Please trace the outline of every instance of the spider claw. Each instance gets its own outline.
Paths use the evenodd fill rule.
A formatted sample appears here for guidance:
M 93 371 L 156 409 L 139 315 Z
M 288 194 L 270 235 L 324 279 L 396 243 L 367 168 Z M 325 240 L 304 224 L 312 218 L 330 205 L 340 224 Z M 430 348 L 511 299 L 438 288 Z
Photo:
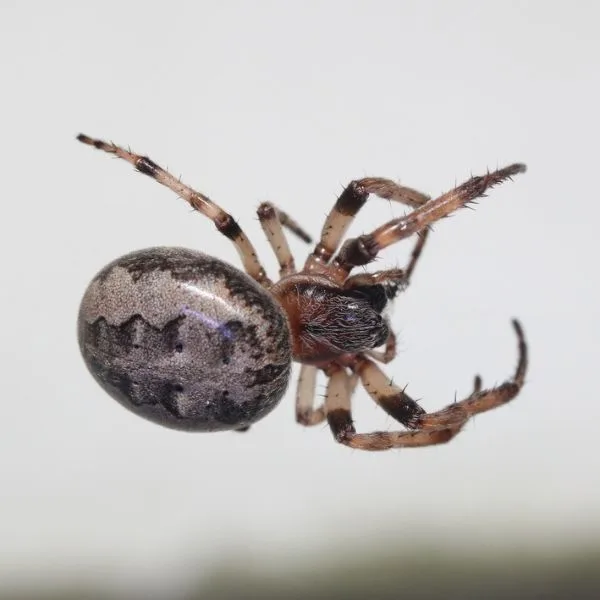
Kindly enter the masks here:
M 511 319 L 511 323 L 517 334 L 517 335 L 520 339 L 524 339 L 524 332 L 521 324 L 519 320 L 515 318 Z

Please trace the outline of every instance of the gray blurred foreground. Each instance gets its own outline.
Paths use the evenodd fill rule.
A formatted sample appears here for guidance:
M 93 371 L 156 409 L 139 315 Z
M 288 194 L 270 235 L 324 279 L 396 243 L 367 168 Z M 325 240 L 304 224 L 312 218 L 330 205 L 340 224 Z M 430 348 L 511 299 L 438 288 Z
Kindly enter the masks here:
M 250 567 L 243 560 L 221 565 L 191 592 L 184 595 L 159 593 L 157 597 L 193 600 L 237 598 L 288 599 L 322 598 L 359 599 L 450 599 L 454 598 L 509 599 L 585 599 L 600 598 L 600 546 L 562 553 L 550 548 L 546 556 L 516 549 L 499 553 L 478 553 L 458 552 L 453 557 L 448 553 L 422 549 L 411 555 L 386 553 L 384 548 L 365 553 L 366 559 L 333 560 L 333 556 L 316 557 L 310 565 L 305 563 L 292 569 L 270 569 L 268 564 Z M 63 600 L 104 600 L 135 597 L 149 598 L 149 593 L 130 595 L 116 594 L 80 585 L 58 589 L 40 590 L 26 594 L 0 593 L 0 599 Z

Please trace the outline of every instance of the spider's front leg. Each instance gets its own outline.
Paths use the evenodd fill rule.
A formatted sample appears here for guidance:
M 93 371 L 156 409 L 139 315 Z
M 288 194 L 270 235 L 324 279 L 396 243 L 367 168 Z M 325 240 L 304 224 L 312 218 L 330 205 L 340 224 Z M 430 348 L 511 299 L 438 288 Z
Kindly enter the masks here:
M 413 207 L 422 206 L 429 200 L 429 196 L 411 188 L 400 185 L 388 179 L 371 177 L 353 181 L 345 188 L 327 217 L 321 232 L 320 240 L 307 260 L 304 269 L 308 272 L 321 272 L 324 266 L 328 264 L 330 260 L 339 247 L 340 243 L 352 222 L 371 194 L 387 200 L 393 201 Z
M 403 291 L 409 286 L 411 277 L 420 258 L 430 230 L 426 229 L 418 234 L 418 239 L 413 249 L 408 265 L 403 269 L 391 269 L 380 271 L 373 273 L 362 273 L 350 276 L 345 280 L 343 285 L 344 289 L 354 289 L 366 286 L 371 286 L 379 284 L 394 284 Z
M 484 195 L 487 190 L 519 173 L 525 172 L 526 168 L 524 164 L 514 164 L 482 176 L 473 177 L 461 185 L 443 195 L 420 206 L 405 216 L 389 221 L 372 232 L 346 241 L 339 252 L 330 265 L 332 276 L 337 280 L 344 281 L 349 273 L 354 267 L 365 265 L 373 261 L 381 250 L 416 233 L 423 232 L 434 223 L 442 218 L 447 216 L 471 202 Z

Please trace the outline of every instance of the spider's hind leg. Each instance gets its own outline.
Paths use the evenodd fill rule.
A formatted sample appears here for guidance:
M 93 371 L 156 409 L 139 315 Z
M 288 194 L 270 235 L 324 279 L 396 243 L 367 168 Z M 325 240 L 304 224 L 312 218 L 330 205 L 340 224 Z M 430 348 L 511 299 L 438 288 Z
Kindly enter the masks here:
M 252 244 L 233 217 L 208 197 L 183 183 L 148 157 L 133 153 L 115 144 L 98 139 L 92 138 L 84 134 L 79 134 L 76 139 L 80 142 L 118 157 L 130 163 L 141 173 L 147 175 L 174 192 L 189 203 L 191 207 L 211 219 L 218 230 L 234 243 L 247 273 L 260 284 L 268 288 L 271 284 Z
M 307 426 L 312 426 L 322 423 L 325 419 L 325 410 L 323 405 L 315 409 L 314 404 L 316 393 L 317 367 L 302 364 L 298 381 L 296 399 L 296 421 L 301 424 Z

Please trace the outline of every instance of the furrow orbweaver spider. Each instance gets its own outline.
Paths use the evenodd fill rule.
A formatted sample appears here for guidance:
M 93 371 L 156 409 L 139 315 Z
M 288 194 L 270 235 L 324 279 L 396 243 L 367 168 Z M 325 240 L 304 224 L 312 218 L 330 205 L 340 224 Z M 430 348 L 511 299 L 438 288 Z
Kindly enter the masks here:
M 523 385 L 527 367 L 527 347 L 520 323 L 512 321 L 518 340 L 519 361 L 513 377 L 497 387 L 483 390 L 478 376 L 471 395 L 430 414 L 385 375 L 376 362 L 387 363 L 395 357 L 395 338 L 382 311 L 389 301 L 406 288 L 423 249 L 431 224 L 482 196 L 490 188 L 526 170 L 524 164 L 516 164 L 473 178 L 435 199 L 383 178 L 365 178 L 351 182 L 343 191 L 325 221 L 320 239 L 299 272 L 285 238 L 284 227 L 310 243 L 310 237 L 285 213 L 268 202 L 258 207 L 258 218 L 279 263 L 279 281 L 270 281 L 251 243 L 233 217 L 206 196 L 188 187 L 148 158 L 103 141 L 80 134 L 77 140 L 123 159 L 174 192 L 207 217 L 235 244 L 247 274 L 205 254 L 182 248 L 152 248 L 125 255 L 102 269 L 90 283 L 82 301 L 77 324 L 80 349 L 91 374 L 110 395 L 136 414 L 167 427 L 191 431 L 244 430 L 270 412 L 281 400 L 289 381 L 292 360 L 302 363 L 296 402 L 296 420 L 303 425 L 314 425 L 327 420 L 337 442 L 366 451 L 442 444 L 455 436 L 471 416 L 500 406 L 515 398 Z M 371 232 L 341 243 L 347 229 L 371 194 L 409 206 L 409 214 L 391 220 Z M 349 403 L 358 381 L 382 409 L 403 425 L 406 430 L 356 433 Z M 381 250 L 416 233 L 418 238 L 406 268 L 350 275 L 353 268 L 371 263 Z M 319 369 L 329 378 L 324 405 L 314 407 L 316 376 Z

